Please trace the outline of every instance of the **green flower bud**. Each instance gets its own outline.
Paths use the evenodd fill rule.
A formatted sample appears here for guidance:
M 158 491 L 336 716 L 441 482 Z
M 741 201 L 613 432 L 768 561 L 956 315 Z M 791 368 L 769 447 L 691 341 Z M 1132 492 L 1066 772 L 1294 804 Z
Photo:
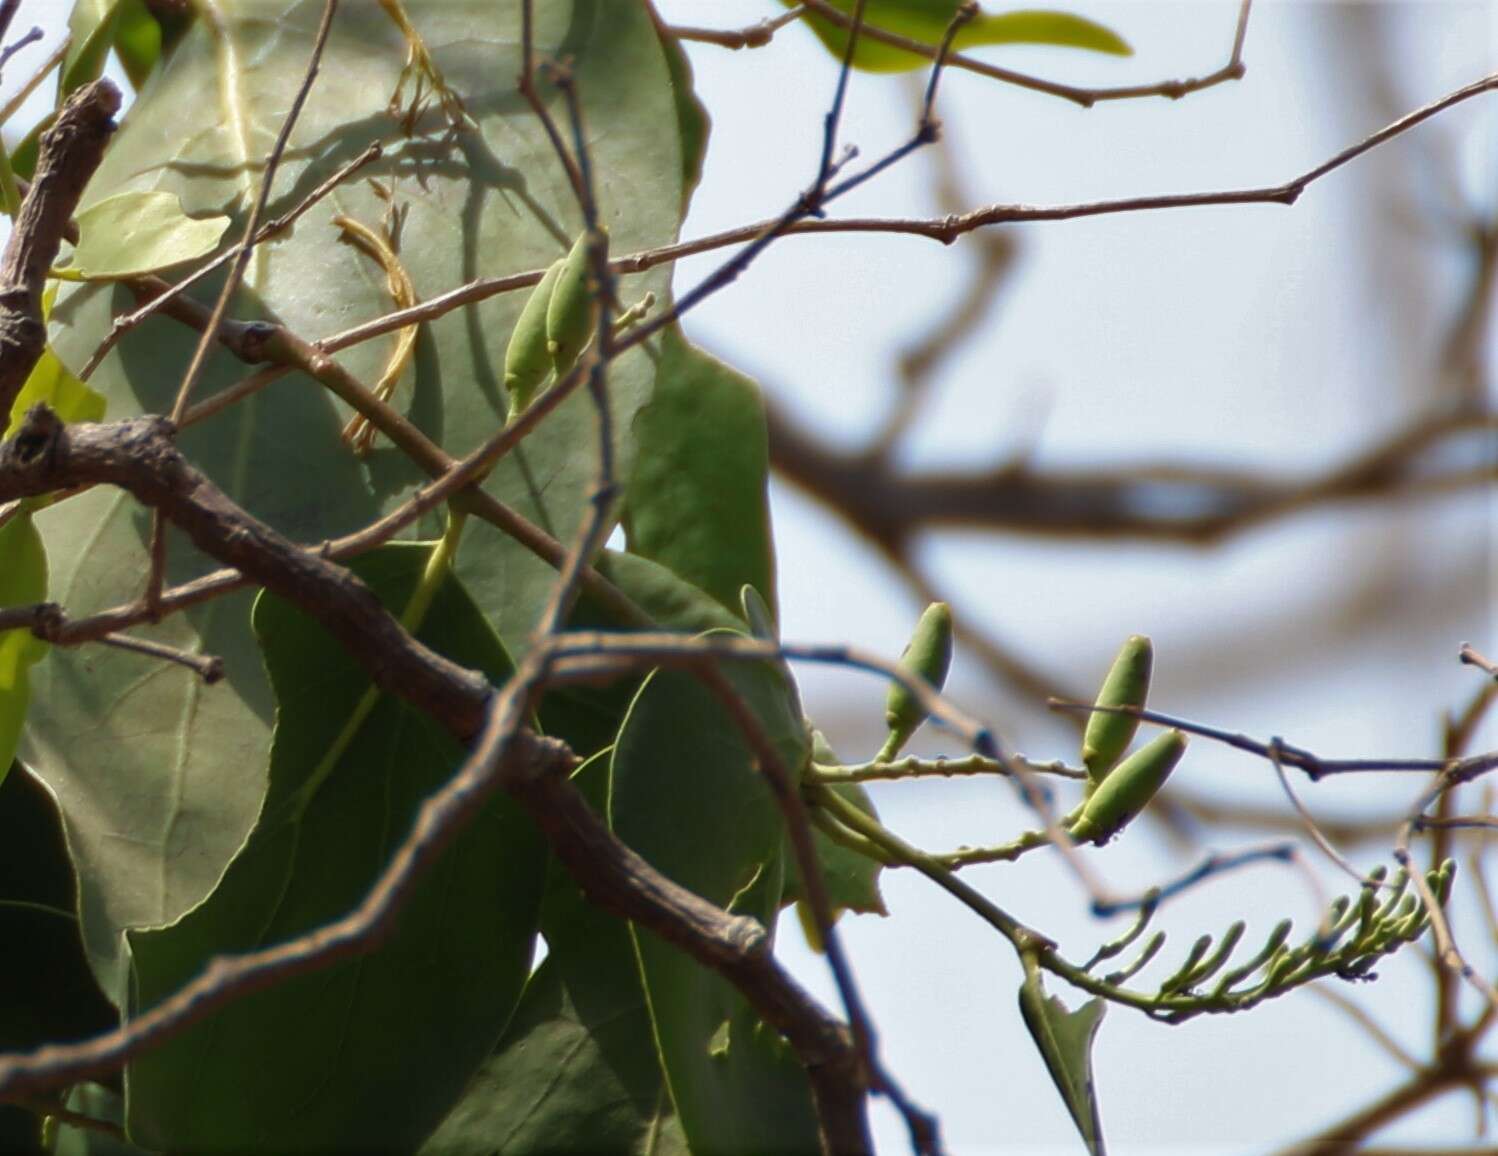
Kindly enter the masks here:
M 949 605 L 935 601 L 923 612 L 898 664 L 909 673 L 922 679 L 939 691 L 944 684 L 953 653 L 953 622 Z M 893 758 L 926 719 L 927 712 L 916 696 L 900 683 L 892 682 L 889 688 L 886 703 L 886 722 L 890 733 L 882 754 L 885 759 Z
M 1151 675 L 1153 654 L 1151 641 L 1147 636 L 1133 635 L 1125 641 L 1113 663 L 1096 700 L 1096 705 L 1102 707 L 1144 707 Z M 1134 715 L 1094 712 L 1088 717 L 1082 748 L 1082 759 L 1088 773 L 1088 792 L 1095 790 L 1123 755 L 1134 738 L 1139 721 Z
M 506 350 L 504 380 L 509 406 L 509 415 L 512 420 L 526 409 L 553 366 L 547 343 L 546 322 L 548 305 L 563 267 L 563 260 L 558 259 L 547 270 L 541 281 L 534 287 L 514 327 Z
M 1069 831 L 1074 841 L 1104 844 L 1145 808 L 1166 781 L 1186 749 L 1187 739 L 1180 731 L 1172 729 L 1162 734 L 1118 765 L 1086 801 L 1081 816 Z
M 595 289 L 590 286 L 589 234 L 583 232 L 563 261 L 562 268 L 547 306 L 546 319 L 547 346 L 558 379 L 569 370 L 593 336 L 596 314 Z

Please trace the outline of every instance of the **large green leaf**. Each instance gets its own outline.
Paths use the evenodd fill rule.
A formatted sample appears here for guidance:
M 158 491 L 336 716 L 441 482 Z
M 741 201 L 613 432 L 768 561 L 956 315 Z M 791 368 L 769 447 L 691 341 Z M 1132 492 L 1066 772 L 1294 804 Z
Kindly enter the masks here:
M 689 674 L 659 670 L 647 680 L 631 708 L 614 750 L 609 812 L 616 834 L 666 875 L 712 902 L 755 918 L 772 928 L 780 905 L 784 860 L 781 816 L 748 748 L 723 705 Z M 805 1075 L 785 1041 L 763 1024 L 733 986 L 659 938 L 632 928 L 663 1070 L 684 1131 L 693 1150 L 716 1153 L 808 1152 L 818 1149 L 817 1126 Z M 798 775 L 809 750 L 805 728 L 780 671 L 770 664 L 729 664 L 724 670 L 759 718 L 787 766 Z
M 1129 44 L 1110 29 L 1084 17 L 1054 10 L 1017 10 L 1000 13 L 981 12 L 957 31 L 952 50 L 1003 44 L 1034 44 L 1077 48 L 1115 55 L 1131 55 Z M 866 0 L 863 12 L 866 24 L 938 48 L 961 0 Z M 854 67 L 877 72 L 905 71 L 931 66 L 927 57 L 862 37 L 854 53 Z M 812 14 L 802 17 L 839 62 L 846 54 L 848 30 L 824 17 Z M 854 0 L 828 0 L 835 7 L 850 15 L 854 9 Z
M 31 699 L 30 669 L 49 649 L 27 629 L 15 628 L 0 632 L 0 784 L 4 780 L 13 760 Z M 45 549 L 29 512 L 20 512 L 0 527 L 0 609 L 36 603 L 47 598 L 48 576 Z
M 58 103 L 70 93 L 101 75 L 114 42 L 118 21 L 127 0 L 75 0 L 69 19 L 69 45 L 58 78 Z
M 229 224 L 227 216 L 187 217 L 174 193 L 157 190 L 139 190 L 120 194 L 97 202 L 75 216 L 80 235 L 65 272 L 72 278 L 107 280 L 131 277 L 191 261 L 213 252 Z
M 564 869 L 552 862 L 541 924 L 548 943 L 548 958 L 529 981 L 523 999 L 502 1040 L 443 1125 L 423 1150 L 424 1156 L 531 1156 L 540 1153 L 637 1153 L 652 1156 L 685 1156 L 686 1146 L 663 1081 L 630 934 L 624 923 L 590 904 Z M 606 807 L 610 754 L 605 750 L 575 771 L 572 781 L 601 813 Z
M 521 994 L 538 924 L 545 858 L 539 836 L 519 807 L 499 797 L 454 841 L 408 901 L 393 935 L 374 954 L 269 988 L 230 1005 L 130 1066 L 126 1082 L 130 1133 L 138 1143 L 175 1151 L 410 1151 L 436 1127 L 499 1035 Z M 357 904 L 408 832 L 421 802 L 453 773 L 465 752 L 444 730 L 400 700 L 384 695 L 350 733 L 349 726 L 371 686 L 368 677 L 315 622 L 277 598 L 261 597 L 253 616 L 279 704 L 269 789 L 259 823 L 209 899 L 169 928 L 130 932 L 137 1008 L 147 1009 L 180 987 L 214 956 L 279 943 L 342 915 Z M 509 674 L 509 659 L 458 582 L 449 578 L 438 590 L 418 634 L 430 646 L 498 681 Z M 430 554 L 429 548 L 390 545 L 361 559 L 355 568 L 393 611 L 406 606 Z
M 386 110 L 408 52 L 402 36 L 375 2 L 340 5 L 320 73 L 284 158 L 269 212 L 283 212 L 375 139 L 386 155 L 307 213 L 292 233 L 256 253 L 234 316 L 270 315 L 313 340 L 390 310 L 384 274 L 367 255 L 336 242 L 335 212 L 378 226 L 386 207 L 362 176 L 378 179 L 406 211 L 399 253 L 423 299 L 475 277 L 542 267 L 564 251 L 582 222 L 566 177 L 518 90 L 519 0 L 405 0 L 406 10 L 478 128 L 454 134 L 434 104 L 420 117 L 415 138 Z M 91 957 L 113 993 L 122 994 L 121 930 L 167 924 L 204 898 L 253 823 L 263 793 L 273 702 L 247 622 L 248 597 L 233 597 L 168 619 L 152 635 L 169 644 L 223 657 L 226 681 L 206 689 L 185 672 L 115 651 L 57 654 L 40 669 L 27 757 L 60 798 L 83 889 L 81 910 Z M 231 214 L 235 234 L 305 68 L 323 0 L 288 0 L 269 9 L 262 0 L 212 0 L 142 90 L 85 198 L 85 207 L 132 189 L 174 192 L 189 215 Z M 682 207 L 682 154 L 671 73 L 646 7 L 614 0 L 551 0 L 535 7 L 538 50 L 572 58 L 604 220 L 621 253 L 674 240 Z M 347 532 L 401 501 L 418 475 L 383 439 L 362 463 L 337 438 L 350 411 L 305 377 L 293 374 L 253 399 L 183 433 L 178 444 L 239 502 L 292 537 L 311 543 Z M 456 310 L 425 326 L 393 402 L 452 455 L 471 449 L 504 422 L 503 349 L 525 295 L 517 292 Z M 55 596 L 78 615 L 132 600 L 139 592 L 149 520 L 128 498 L 101 488 L 39 518 L 53 562 Z M 567 401 L 488 479 L 488 488 L 566 541 L 576 527 L 596 474 L 595 416 L 586 396 Z M 554 573 L 486 525 L 471 523 L 458 564 L 461 579 L 514 653 L 524 648 Z M 116 416 L 168 409 L 197 334 L 155 317 L 123 340 L 92 377 Z M 53 317 L 57 350 L 76 368 L 133 299 L 121 286 L 89 285 L 65 289 Z M 632 418 L 651 392 L 655 364 L 639 350 L 616 365 L 609 378 L 621 470 L 633 468 Z M 368 385 L 379 379 L 395 338 L 386 336 L 338 355 Z M 238 380 L 247 370 L 223 354 L 209 361 L 198 397 Z M 184 580 L 210 565 L 172 536 L 169 579 Z M 628 280 L 624 293 L 668 295 L 668 269 Z M 194 293 L 210 303 L 219 284 L 211 279 Z M 554 114 L 565 118 L 564 103 L 544 85 Z
M 1101 998 L 1094 998 L 1074 1011 L 1069 1011 L 1059 998 L 1046 995 L 1039 970 L 1032 959 L 1025 958 L 1026 977 L 1019 992 L 1019 1004 L 1023 1019 L 1074 1122 L 1093 1156 L 1106 1156 L 1093 1077 L 1091 1049 L 1107 1005 Z
M 657 563 L 634 555 L 605 550 L 596 568 L 648 615 L 657 628 L 695 634 L 709 630 L 742 626 L 721 604 Z M 566 740 L 575 752 L 585 757 L 612 744 L 640 682 L 641 678 L 623 678 L 603 687 L 569 686 L 549 690 L 538 710 L 543 730 Z M 630 628 L 584 590 L 568 623 L 570 629 L 616 631 Z
M 117 1020 L 113 1009 L 100 992 L 88 966 L 73 914 L 75 886 L 55 803 L 40 784 L 18 764 L 0 782 L 0 941 L 6 948 L 0 951 L 0 1052 L 30 1049 L 52 1041 L 80 1038 L 113 1028 Z M 0 1152 L 39 1152 L 36 1115 L 19 1107 L 0 1105 Z
M 639 453 L 627 489 L 629 543 L 631 551 L 662 563 L 733 610 L 739 609 L 741 587 L 751 584 L 774 609 L 774 562 L 767 495 L 768 451 L 763 399 L 753 381 L 689 344 L 675 326 L 663 338 L 655 394 L 634 421 Z
M 122 0 L 116 22 L 114 48 L 124 70 L 135 88 L 140 89 L 159 61 L 163 50 L 164 35 L 161 24 L 143 0 Z

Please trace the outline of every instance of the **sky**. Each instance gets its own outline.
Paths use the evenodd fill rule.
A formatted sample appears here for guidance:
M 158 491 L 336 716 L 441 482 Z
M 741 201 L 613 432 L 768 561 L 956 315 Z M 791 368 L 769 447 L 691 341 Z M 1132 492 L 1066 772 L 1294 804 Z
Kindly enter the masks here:
M 973 340 L 948 359 L 899 459 L 913 469 L 987 465 L 1027 453 L 1038 465 L 1082 467 L 1161 459 L 1305 473 L 1328 467 L 1393 430 L 1436 395 L 1432 353 L 1471 268 L 1446 218 L 1498 202 L 1498 97 L 1471 102 L 1314 185 L 1295 206 L 1228 207 L 1014 227 L 1019 269 Z M 1157 648 L 1154 706 L 1264 738 L 1276 734 L 1326 755 L 1433 755 L 1439 712 L 1466 701 L 1476 682 L 1454 659 L 1463 639 L 1495 651 L 1495 500 L 1479 495 L 1384 510 L 1342 507 L 1252 530 L 1211 549 L 1051 542 L 967 531 L 924 536 L 918 557 L 963 612 L 1061 681 L 1090 689 L 1125 635 L 1148 632 Z M 1489 5 L 1431 0 L 1401 5 L 1260 3 L 1247 34 L 1245 79 L 1173 102 L 1154 100 L 1084 109 L 963 73 L 944 78 L 939 108 L 969 202 L 1048 203 L 1281 182 L 1412 108 L 1498 67 L 1498 19 Z M 1016 1014 L 1020 968 L 1008 944 L 923 881 L 892 871 L 884 883 L 891 918 L 849 918 L 842 926 L 890 1067 L 917 1100 L 940 1115 L 952 1152 L 1075 1152 L 1078 1141 Z M 774 401 L 832 445 L 858 447 L 875 431 L 895 392 L 894 358 L 952 306 L 973 248 L 900 237 L 788 238 L 685 322 L 690 338 L 757 378 Z M 1400 1070 L 1326 1004 L 1302 992 L 1244 1016 L 1205 1018 L 1171 1029 L 1112 1007 L 1096 1045 L 1097 1083 L 1111 1152 L 1261 1152 L 1329 1122 L 1394 1084 Z M 707 167 L 682 233 L 690 238 L 776 213 L 810 178 L 836 70 L 812 36 L 792 27 L 760 51 L 691 47 L 698 91 L 714 117 Z M 872 550 L 801 493 L 773 484 L 784 635 L 899 652 L 921 607 Z M 1069 4 L 1117 29 L 1137 50 L 1125 60 L 1034 47 L 989 50 L 991 60 L 1079 84 L 1126 84 L 1209 72 L 1225 59 L 1237 10 L 1233 2 Z M 943 782 L 887 786 L 875 794 L 885 823 L 929 849 L 1005 839 L 1030 820 L 1002 785 Z M 1163 916 L 1175 950 L 1242 917 L 1261 935 L 1284 914 L 1309 927 L 1319 908 L 1298 874 L 1266 865 L 1225 878 L 1179 900 Z M 1085 895 L 1049 855 L 971 872 L 973 883 L 1080 957 L 1122 927 L 1090 918 Z M 960 654 L 952 694 L 1032 757 L 1076 759 L 1075 740 L 1036 703 L 996 685 Z M 884 688 L 864 675 L 801 671 L 808 711 L 851 762 L 878 745 Z M 914 105 L 901 77 L 855 77 L 843 137 L 873 157 L 909 133 Z M 1424 1049 L 1429 993 L 1424 964 L 1408 951 L 1355 996 L 1411 1049 Z M 1176 779 L 1218 799 L 1284 805 L 1267 764 L 1197 743 Z M 1178 873 L 1201 855 L 1142 827 L 1090 858 L 1114 887 L 1133 892 Z M 932 160 L 918 156 L 850 197 L 839 214 L 932 215 Z M 1315 814 L 1369 814 L 1407 804 L 1411 783 L 1362 779 L 1302 789 Z M 733 29 L 781 10 L 770 0 L 657 0 L 667 21 Z M 1384 1134 L 1388 1143 L 1459 1143 L 1471 1134 L 1471 1103 L 1455 1099 Z M 793 920 L 780 928 L 780 951 L 815 993 L 836 1002 L 823 962 L 805 949 Z M 882 1106 L 875 1116 L 882 1151 L 907 1150 L 900 1123 Z M 1382 90 L 1358 61 L 1381 45 L 1396 65 Z M 65 5 L 31 3 L 21 13 L 55 35 Z M 677 269 L 677 289 L 694 284 L 715 262 L 703 256 Z M 1236 831 L 1210 848 L 1226 851 L 1264 841 Z M 951 736 L 929 735 L 918 749 L 957 754 Z M 1369 847 L 1352 856 L 1362 870 L 1388 858 Z

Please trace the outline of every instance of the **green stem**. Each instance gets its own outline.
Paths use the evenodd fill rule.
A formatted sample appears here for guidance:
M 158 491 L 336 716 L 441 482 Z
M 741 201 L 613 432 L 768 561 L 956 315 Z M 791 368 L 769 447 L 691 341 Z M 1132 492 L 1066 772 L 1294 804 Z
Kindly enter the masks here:
M 931 856 L 933 861 L 950 870 L 957 870 L 964 867 L 990 863 L 1015 861 L 1029 851 L 1051 845 L 1050 836 L 1044 829 L 1028 831 L 1008 843 L 985 847 L 964 847 L 952 852 Z
M 1002 934 L 1020 954 L 1033 953 L 1038 965 L 1078 988 L 1112 1001 L 1157 1015 L 1238 1010 L 1240 1002 L 1248 1007 L 1269 995 L 1267 984 L 1235 997 L 1166 997 L 1112 986 L 1059 956 L 1050 940 L 1019 922 L 953 873 L 936 858 L 912 846 L 824 786 L 810 783 L 806 788 L 808 800 L 827 811 L 840 822 L 905 865 L 913 867 L 954 896 Z
M 401 616 L 401 625 L 413 635 L 418 632 L 437 592 L 450 574 L 452 563 L 457 551 L 467 519 L 467 513 L 449 510 L 446 530 L 429 559 L 420 581 Z
M 900 863 L 915 868 L 969 907 L 1008 939 L 1018 950 L 1045 941 L 994 904 L 979 892 L 958 878 L 935 858 L 907 843 L 874 819 L 824 786 L 809 783 L 806 788 L 808 800 L 829 812 L 843 825 L 883 850 Z
M 77 916 L 72 912 L 62 908 L 39 902 L 12 899 L 0 900 L 0 909 L 28 911 L 46 914 L 71 922 L 77 922 Z
M 1005 763 L 977 755 L 954 759 L 924 759 L 914 756 L 886 760 L 882 756 L 866 763 L 845 765 L 813 764 L 809 776 L 826 783 L 864 782 L 936 777 L 967 777 L 981 775 L 1009 775 L 1011 770 Z M 1011 763 L 1017 762 L 1033 773 L 1054 775 L 1075 780 L 1085 779 L 1085 771 L 1067 766 L 1059 761 L 1040 763 L 1016 754 L 1009 759 Z
M 899 866 L 900 862 L 883 849 L 869 840 L 849 830 L 819 806 L 808 807 L 808 815 L 813 824 L 831 840 L 870 859 L 887 866 Z
M 904 741 L 897 732 L 891 731 L 887 736 L 885 741 L 872 761 L 874 765 L 893 763 L 898 756 Z

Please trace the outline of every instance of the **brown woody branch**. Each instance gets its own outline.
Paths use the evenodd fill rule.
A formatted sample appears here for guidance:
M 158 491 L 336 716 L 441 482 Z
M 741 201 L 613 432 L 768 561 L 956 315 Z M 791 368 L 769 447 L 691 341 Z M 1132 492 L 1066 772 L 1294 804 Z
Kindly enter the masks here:
M 1385 498 L 1475 485 L 1498 476 L 1498 462 L 1490 459 L 1473 469 L 1423 478 L 1415 468 L 1425 451 L 1466 433 L 1498 430 L 1498 413 L 1443 413 L 1421 419 L 1319 478 L 1296 479 L 1249 471 L 1199 469 L 1163 463 L 1120 469 L 1040 471 L 1024 463 L 983 470 L 901 474 L 881 455 L 837 450 L 812 436 L 772 405 L 768 414 L 771 462 L 782 475 L 843 516 L 877 545 L 896 552 L 918 531 L 941 526 L 979 527 L 1033 535 L 1141 539 L 1209 544 L 1267 520 L 1321 504 Z
M 118 89 L 105 79 L 80 88 L 69 100 L 55 122 L 42 136 L 35 178 L 24 199 L 0 263 L 0 427 L 4 424 L 12 405 L 45 347 L 46 331 L 40 306 L 47 273 L 56 260 L 68 223 L 89 180 L 98 165 L 115 126 L 113 118 L 122 101 Z
M 366 586 L 345 569 L 299 547 L 237 506 L 175 448 L 165 419 L 144 418 L 99 425 L 65 426 L 48 408 L 33 407 L 15 436 L 0 448 L 0 500 L 43 494 L 77 484 L 110 484 L 125 490 L 183 530 L 200 549 L 315 616 L 369 672 L 379 687 L 409 701 L 464 739 L 479 731 L 489 693 L 488 682 L 424 647 L 406 632 Z

